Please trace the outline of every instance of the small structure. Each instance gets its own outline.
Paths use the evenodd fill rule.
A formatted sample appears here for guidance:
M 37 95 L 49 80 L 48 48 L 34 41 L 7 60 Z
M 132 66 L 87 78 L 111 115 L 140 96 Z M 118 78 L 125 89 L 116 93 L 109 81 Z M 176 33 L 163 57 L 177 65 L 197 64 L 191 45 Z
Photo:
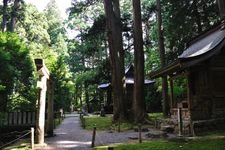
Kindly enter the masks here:
M 125 73 L 125 77 L 126 89 L 125 94 L 126 92 L 126 100 L 125 98 L 126 102 L 125 105 L 128 112 L 132 109 L 133 94 L 134 82 L 134 68 L 133 64 L 131 64 L 126 68 Z M 98 86 L 99 89 L 103 89 L 107 91 L 108 98 L 106 98 L 105 102 L 105 106 L 107 106 L 108 104 L 108 106 L 112 105 L 111 96 L 110 97 L 111 93 L 111 83 L 105 83 Z M 146 86 L 150 85 L 154 83 L 154 81 L 150 80 L 146 80 L 144 81 L 145 86 Z M 109 98 L 111 99 L 108 99 Z
M 219 128 L 224 127 L 225 121 L 225 35 L 224 24 L 222 23 L 218 25 L 198 36 L 190 42 L 187 48 L 178 58 L 176 62 L 149 74 L 153 78 L 161 77 L 166 75 L 169 76 L 170 88 L 170 108 L 171 118 L 176 121 L 182 121 L 184 130 L 186 126 L 186 129 L 194 135 L 194 131 L 208 130 L 214 127 Z M 183 94 L 179 96 L 175 94 L 174 85 L 178 83 L 179 80 L 182 80 L 182 83 L 187 83 L 182 87 L 186 86 L 184 87 Z M 178 113 L 180 109 L 181 113 L 181 118 Z
M 98 85 L 98 88 L 104 91 L 102 93 L 101 91 L 101 95 L 103 98 L 103 105 L 105 113 L 113 113 L 112 94 L 111 83 L 106 83 Z M 102 103 L 101 106 L 102 108 Z

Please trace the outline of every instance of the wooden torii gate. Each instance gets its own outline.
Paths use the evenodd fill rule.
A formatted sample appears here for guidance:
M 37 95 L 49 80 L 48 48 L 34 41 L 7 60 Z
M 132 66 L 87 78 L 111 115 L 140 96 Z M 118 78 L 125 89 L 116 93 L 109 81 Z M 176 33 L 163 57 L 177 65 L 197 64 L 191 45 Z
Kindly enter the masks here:
M 47 132 L 49 135 L 53 135 L 53 123 L 54 119 L 53 115 L 53 99 L 54 93 L 53 83 L 50 79 L 50 74 L 47 68 L 44 63 L 44 60 L 42 59 L 35 59 L 35 63 L 39 77 L 39 81 L 37 81 L 38 94 L 37 105 L 37 111 L 36 130 L 36 143 L 42 145 L 44 144 L 45 126 L 45 116 L 46 98 L 46 93 L 48 90 L 48 117 Z

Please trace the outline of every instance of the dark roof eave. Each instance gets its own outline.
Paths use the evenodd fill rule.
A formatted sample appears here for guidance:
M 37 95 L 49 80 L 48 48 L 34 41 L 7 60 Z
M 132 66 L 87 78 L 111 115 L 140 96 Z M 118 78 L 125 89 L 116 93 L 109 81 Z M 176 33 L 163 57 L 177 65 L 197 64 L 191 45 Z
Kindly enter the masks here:
M 178 60 L 173 63 L 169 65 L 159 69 L 150 73 L 149 76 L 154 79 L 155 78 L 161 77 L 165 75 L 167 75 L 174 72 L 179 70 L 181 69 L 181 65 L 180 60 Z

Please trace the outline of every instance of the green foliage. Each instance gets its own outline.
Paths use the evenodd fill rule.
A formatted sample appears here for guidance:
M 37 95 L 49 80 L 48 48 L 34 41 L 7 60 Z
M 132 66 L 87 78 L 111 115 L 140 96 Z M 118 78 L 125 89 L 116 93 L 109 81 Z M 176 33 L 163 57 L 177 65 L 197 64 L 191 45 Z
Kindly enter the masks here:
M 47 5 L 47 6 L 45 10 L 45 14 L 46 18 L 48 21 L 48 33 L 50 37 L 51 44 L 57 44 L 58 40 L 59 41 L 58 37 L 60 34 L 60 36 L 65 35 L 65 30 L 63 26 L 63 21 L 61 17 L 59 12 L 60 12 L 59 8 L 58 8 L 55 0 L 51 0 Z M 59 37 L 59 38 L 63 38 L 61 37 Z
M 35 6 L 31 5 L 23 5 L 23 9 L 21 9 L 21 14 L 17 23 L 16 32 L 24 41 L 23 45 L 26 46 L 26 52 L 29 48 L 28 59 L 43 58 L 47 67 L 50 71 L 52 77 L 55 82 L 55 108 L 57 109 L 65 107 L 68 109 L 71 102 L 72 97 L 74 88 L 69 68 L 67 64 L 67 60 L 68 56 L 67 51 L 67 41 L 63 25 L 63 21 L 59 14 L 59 9 L 58 9 L 54 0 L 52 0 L 47 6 L 44 13 L 39 12 Z M 13 79 L 7 77 L 3 80 L 12 81 L 14 82 L 10 83 L 3 83 L 0 79 L 0 91 L 4 91 L 4 93 L 10 93 L 5 96 L 9 98 L 8 102 L 8 109 L 13 110 L 15 109 L 28 110 L 32 104 L 35 108 L 36 92 L 36 79 L 34 79 L 32 73 L 35 74 L 36 71 L 32 72 L 33 68 L 30 70 L 29 68 L 31 64 L 32 68 L 33 62 L 29 62 L 29 64 L 26 69 L 26 67 L 22 65 L 20 67 L 30 73 L 31 77 L 26 76 L 25 72 L 15 70 L 13 67 L 7 66 L 4 74 L 10 76 L 24 76 L 24 80 L 29 80 L 30 85 L 21 84 L 20 80 L 16 77 L 12 78 Z M 26 59 L 21 60 L 17 58 L 23 57 L 16 53 L 3 52 L 0 50 L 0 58 L 1 63 L 9 62 L 18 65 L 22 63 L 27 63 Z M 7 45 L 14 46 L 16 41 L 13 41 Z M 19 87 L 18 90 L 14 88 L 14 86 Z M 22 89 L 30 89 L 25 91 Z M 6 38 L 0 41 L 3 42 Z M 13 75 L 8 74 L 12 72 Z M 14 36 L 18 37 L 15 33 Z M 9 72 L 6 72 L 8 68 Z M 14 69 L 14 72 L 10 71 Z
M 30 5 L 25 5 L 25 10 L 20 22 L 19 21 L 16 28 L 16 32 L 30 44 L 31 42 L 37 44 L 35 48 L 40 49 L 41 45 L 49 44 L 50 42 L 50 37 L 47 30 L 49 28 L 48 21 L 46 17 L 43 13 L 39 12 L 35 6 L 28 4 Z
M 217 5 L 215 0 L 213 1 L 209 0 L 191 1 L 182 0 L 178 1 L 168 0 L 163 0 L 162 3 L 163 10 L 162 15 L 163 13 L 163 19 L 164 33 L 166 41 L 167 54 L 167 58 L 168 62 L 170 62 L 177 58 L 178 55 L 183 51 L 185 47 L 191 39 L 203 31 L 204 31 L 217 22 L 219 18 Z
M 0 91 L 3 91 L 5 88 L 5 86 L 1 85 L 0 86 Z
M 148 114 L 150 118 L 159 119 L 163 118 L 163 113 L 150 113 Z
M 187 79 L 183 77 L 179 77 L 181 78 L 176 78 L 178 79 L 174 80 L 174 85 L 173 89 L 174 97 L 178 99 L 185 98 L 187 94 Z
M 147 112 L 161 112 L 162 108 L 161 110 L 162 106 L 161 108 L 161 91 L 158 90 L 158 86 L 156 82 L 155 85 L 152 86 L 144 90 L 146 90 L 145 94 L 146 93 L 145 99 L 146 103 L 146 108 Z
M 0 33 L 0 64 L 1 68 L 0 77 L 0 81 L 2 89 L 0 94 L 3 95 L 8 95 L 1 101 L 6 105 L 7 105 L 11 107 L 21 107 L 24 103 L 22 102 L 26 101 L 27 103 L 31 103 L 31 102 L 34 97 L 28 94 L 32 86 L 32 81 L 33 73 L 32 75 L 33 67 L 33 63 L 31 60 L 30 56 L 29 51 L 26 45 L 16 34 L 12 33 Z M 20 95 L 20 98 L 12 98 L 12 95 Z M 3 108 L 1 109 L 5 109 L 7 108 Z M 9 99 L 6 98 L 9 97 Z M 31 106 L 33 105 L 28 105 Z
M 110 127 L 112 124 L 112 117 L 110 116 L 103 117 L 95 116 L 88 116 L 86 117 L 86 116 L 84 117 L 85 121 L 85 129 L 92 130 L 94 129 L 92 128 L 96 127 L 97 130 L 106 130 L 110 129 Z
M 118 128 L 119 124 L 117 123 L 113 123 L 112 118 L 112 116 L 101 117 L 99 116 L 86 116 L 84 117 L 85 129 L 89 130 L 93 130 L 93 129 L 95 126 L 97 130 L 109 130 L 118 131 Z M 125 131 L 133 128 L 133 125 L 129 123 L 125 122 L 121 122 L 120 125 L 120 129 L 121 131 Z
M 91 71 L 87 71 L 77 76 L 76 80 L 76 84 L 79 85 L 81 85 L 85 83 L 85 82 L 90 83 L 94 82 L 96 77 L 96 71 L 94 70 L 89 70 Z

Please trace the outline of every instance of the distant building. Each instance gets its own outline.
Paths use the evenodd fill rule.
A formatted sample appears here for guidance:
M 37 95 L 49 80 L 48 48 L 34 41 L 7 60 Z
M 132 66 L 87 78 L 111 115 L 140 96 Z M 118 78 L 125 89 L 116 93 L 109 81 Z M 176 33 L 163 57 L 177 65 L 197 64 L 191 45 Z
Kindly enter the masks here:
M 125 105 L 128 112 L 131 111 L 132 107 L 133 95 L 134 79 L 134 67 L 131 63 L 126 69 L 125 71 L 125 75 L 126 91 L 126 96 L 125 101 L 126 99 L 126 105 Z M 112 113 L 112 103 L 113 103 L 111 99 L 111 83 L 103 83 L 105 84 L 101 84 L 97 87 L 99 88 L 107 91 L 107 95 L 105 99 L 105 106 L 106 108 L 111 107 L 111 110 L 110 110 Z M 146 80 L 144 81 L 145 86 L 146 86 L 150 85 L 154 83 L 154 81 L 150 80 Z

